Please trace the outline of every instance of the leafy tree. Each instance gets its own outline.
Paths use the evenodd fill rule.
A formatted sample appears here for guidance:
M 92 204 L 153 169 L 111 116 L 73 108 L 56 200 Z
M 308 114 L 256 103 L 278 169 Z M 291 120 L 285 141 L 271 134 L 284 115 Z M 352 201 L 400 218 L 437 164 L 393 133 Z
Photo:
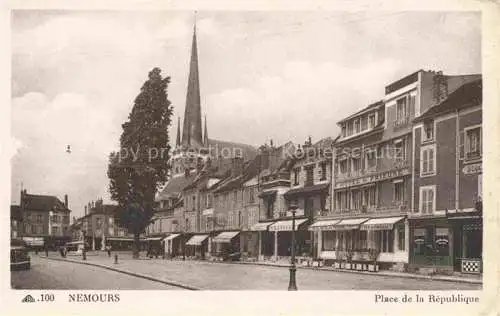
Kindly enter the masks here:
M 120 139 L 120 152 L 110 152 L 109 158 L 108 175 L 110 182 L 109 189 L 112 199 L 118 202 L 118 209 L 114 217 L 118 225 L 134 235 L 133 258 L 139 258 L 140 235 L 152 221 L 155 193 L 166 182 L 169 167 L 168 162 L 170 151 L 168 129 L 171 122 L 172 108 L 171 103 L 168 99 L 167 87 L 170 82 L 170 77 L 162 78 L 160 68 L 155 68 L 150 71 L 148 80 L 144 83 L 126 122 L 122 126 L 123 130 Z

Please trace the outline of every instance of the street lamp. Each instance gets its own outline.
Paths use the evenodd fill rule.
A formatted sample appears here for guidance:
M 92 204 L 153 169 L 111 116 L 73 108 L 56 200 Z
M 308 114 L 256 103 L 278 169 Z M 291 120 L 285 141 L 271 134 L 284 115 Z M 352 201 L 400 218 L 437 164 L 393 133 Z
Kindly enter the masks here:
M 296 278 L 295 254 L 295 216 L 298 206 L 295 202 L 291 202 L 289 206 L 290 210 L 292 214 L 292 236 L 291 257 L 291 265 L 289 271 L 290 271 L 289 282 L 288 291 L 297 291 Z

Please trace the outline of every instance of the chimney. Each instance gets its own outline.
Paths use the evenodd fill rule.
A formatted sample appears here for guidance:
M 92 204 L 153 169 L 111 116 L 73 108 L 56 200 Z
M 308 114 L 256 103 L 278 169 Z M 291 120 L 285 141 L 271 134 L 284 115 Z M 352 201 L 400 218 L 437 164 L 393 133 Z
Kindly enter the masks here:
M 233 159 L 232 157 L 231 172 L 233 176 L 235 176 L 243 173 L 243 159 L 240 157 L 234 157 Z
M 68 207 L 68 196 L 66 193 L 64 196 L 64 204 L 67 209 Z

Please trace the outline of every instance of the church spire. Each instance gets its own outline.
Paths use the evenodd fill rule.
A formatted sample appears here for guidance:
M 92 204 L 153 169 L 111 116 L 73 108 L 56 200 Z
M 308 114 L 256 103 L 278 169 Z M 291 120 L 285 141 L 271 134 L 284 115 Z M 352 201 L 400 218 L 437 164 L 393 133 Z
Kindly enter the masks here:
M 207 147 L 208 147 L 208 141 L 209 143 L 208 137 L 207 122 L 207 118 L 205 114 L 204 134 L 203 137 L 204 137 L 203 142 L 204 146 Z
M 190 65 L 186 100 L 182 139 L 182 144 L 185 145 L 202 146 L 203 142 L 202 135 L 201 108 L 200 95 L 197 46 L 196 33 L 196 23 L 194 26 L 192 42 Z
M 180 117 L 178 117 L 177 131 L 176 140 L 176 147 L 179 147 L 181 144 L 181 140 L 180 123 Z

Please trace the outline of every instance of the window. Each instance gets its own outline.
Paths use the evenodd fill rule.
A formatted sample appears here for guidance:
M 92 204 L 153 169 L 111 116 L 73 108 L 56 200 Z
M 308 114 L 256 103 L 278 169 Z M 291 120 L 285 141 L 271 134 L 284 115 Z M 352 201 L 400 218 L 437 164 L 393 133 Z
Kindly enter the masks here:
M 306 178 L 305 185 L 312 185 L 313 183 L 313 166 L 309 166 L 305 169 L 306 171 Z
M 320 181 L 326 180 L 327 178 L 327 164 L 328 163 L 325 162 L 321 163 L 320 168 L 321 168 L 321 172 Z
M 268 200 L 267 198 L 266 213 L 268 219 L 275 217 L 274 216 L 274 200 L 269 198 Z
M 110 235 L 110 236 L 114 235 L 114 228 L 113 227 L 109 227 L 108 230 L 108 235 Z
M 323 243 L 322 244 L 322 248 L 324 248 L 320 250 L 329 251 L 333 251 L 336 249 L 337 233 L 336 231 L 321 231 Z
M 394 186 L 394 202 L 398 204 L 399 204 L 405 201 L 405 192 L 404 180 L 396 180 L 393 182 Z
M 368 128 L 371 129 L 375 127 L 375 123 L 376 119 L 375 114 L 370 114 L 368 117 Z
M 314 201 L 311 197 L 307 197 L 305 198 L 304 199 L 304 212 L 306 216 L 311 216 L 313 215 L 314 207 Z
M 429 214 L 434 212 L 435 210 L 435 186 L 428 186 L 424 187 L 420 187 L 420 212 L 423 214 Z
M 405 251 L 405 227 L 403 226 L 399 226 L 398 229 L 398 250 L 401 251 Z
M 300 168 L 295 168 L 293 171 L 293 183 L 294 185 L 298 185 L 299 183 L 299 178 Z
M 207 200 L 205 201 L 207 201 L 206 206 L 207 208 L 211 208 L 213 204 L 213 196 L 211 194 L 207 194 L 207 197 L 206 195 Z
M 59 223 L 60 221 L 60 216 L 56 215 L 53 215 L 52 217 L 52 221 L 55 223 Z
M 355 175 L 356 174 L 361 170 L 361 162 L 359 157 L 353 157 L 351 161 L 352 163 L 352 171 Z
M 414 254 L 417 255 L 425 255 L 426 251 L 427 233 L 427 229 L 425 228 L 415 228 L 413 234 L 413 240 Z
M 394 242 L 393 237 L 394 239 L 394 234 L 392 230 L 381 230 L 375 232 L 375 237 L 376 245 L 378 245 L 378 249 L 382 252 L 389 253 L 394 252 L 393 246 Z
M 423 135 L 422 139 L 425 143 L 425 141 L 430 141 L 434 139 L 434 122 L 430 121 L 432 122 L 425 122 L 424 125 Z
M 196 206 L 196 197 L 194 194 L 192 197 L 192 204 L 191 209 L 194 210 L 195 210 Z
M 376 151 L 375 149 L 367 149 L 365 155 L 365 169 L 370 170 L 374 170 L 376 167 L 377 162 L 376 157 L 377 152 Z
M 355 133 L 359 133 L 360 131 L 360 121 L 361 120 L 358 119 L 354 120 L 354 131 Z
M 347 125 L 343 124 L 342 123 L 341 132 L 342 137 L 346 137 L 346 126 Z
M 376 188 L 375 186 L 371 186 L 363 190 L 363 200 L 362 205 L 367 206 L 375 206 L 376 204 Z
M 347 136 L 351 136 L 353 133 L 353 126 L 352 122 L 348 122 L 347 125 Z
M 43 234 L 43 226 L 41 225 L 37 225 L 36 228 L 36 234 L 41 234 L 39 235 Z M 55 228 L 57 228 L 56 226 Z
M 477 193 L 478 191 L 477 196 L 478 200 L 482 200 L 482 174 L 479 174 L 477 180 L 478 178 L 478 188 Z
M 413 93 L 408 96 L 408 104 L 409 102 L 408 111 L 408 116 L 410 113 L 410 111 L 415 111 L 416 99 L 416 94 Z
M 466 159 L 475 159 L 481 157 L 481 127 L 473 127 L 475 128 L 470 128 L 465 130 L 465 147 Z
M 394 142 L 394 157 L 396 161 L 404 161 L 406 158 L 406 148 L 404 139 L 399 139 L 395 141 Z
M 37 223 L 42 223 L 43 221 L 43 215 L 37 215 L 36 220 Z
M 434 242 L 435 254 L 439 256 L 448 256 L 449 254 L 449 235 L 448 228 L 440 228 L 436 227 L 435 230 L 435 237 Z
M 352 193 L 352 204 L 354 209 L 357 210 L 361 209 L 362 197 L 362 195 L 360 190 L 353 190 Z
M 396 109 L 396 115 L 397 121 L 401 121 L 405 119 L 408 115 L 407 108 L 407 99 L 408 98 L 404 97 L 397 100 Z
M 114 218 L 112 217 L 108 217 L 108 223 L 109 225 L 113 225 L 114 221 Z
M 367 231 L 363 230 L 359 231 L 359 249 L 367 249 Z
M 336 199 L 335 201 L 336 205 L 336 209 L 340 211 L 347 210 L 348 208 L 348 192 L 346 191 L 335 192 Z
M 348 160 L 346 159 L 344 159 L 339 161 L 339 173 L 344 174 L 346 174 L 348 171 Z
M 52 235 L 59 235 L 60 231 L 59 233 L 59 227 L 55 226 L 53 226 L 52 229 Z
M 96 228 L 98 229 L 102 228 L 102 225 L 103 223 L 101 218 L 97 218 L 96 221 Z
M 436 159 L 435 145 L 428 145 L 430 146 L 425 146 L 421 148 L 420 167 L 420 176 L 422 177 L 435 175 L 436 167 Z

